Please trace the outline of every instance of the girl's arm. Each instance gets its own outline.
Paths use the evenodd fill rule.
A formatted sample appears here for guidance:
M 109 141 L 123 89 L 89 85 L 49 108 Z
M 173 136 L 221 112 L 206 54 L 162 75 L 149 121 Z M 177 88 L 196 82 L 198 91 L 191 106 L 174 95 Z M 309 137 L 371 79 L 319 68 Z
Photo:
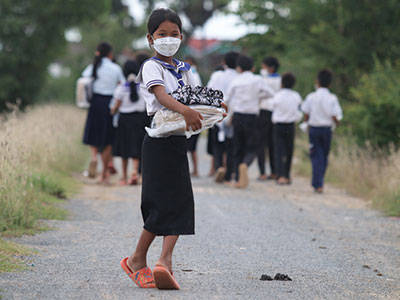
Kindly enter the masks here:
M 115 102 L 114 106 L 111 109 L 111 114 L 114 115 L 116 114 L 118 110 L 122 103 L 122 100 L 118 99 Z
M 201 120 L 203 119 L 202 115 L 198 112 L 182 104 L 166 93 L 164 86 L 160 85 L 156 85 L 152 87 L 152 91 L 154 94 L 158 102 L 165 107 L 171 110 L 179 113 L 183 115 L 186 123 L 186 130 L 191 130 L 195 131 L 201 128 L 202 126 Z

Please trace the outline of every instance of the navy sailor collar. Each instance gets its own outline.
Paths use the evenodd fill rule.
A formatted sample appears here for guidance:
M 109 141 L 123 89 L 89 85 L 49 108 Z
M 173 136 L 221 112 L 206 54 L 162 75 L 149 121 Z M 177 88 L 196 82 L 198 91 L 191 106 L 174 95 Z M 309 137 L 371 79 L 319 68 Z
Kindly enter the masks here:
M 186 72 L 184 71 L 189 71 L 191 67 L 188 63 L 180 61 L 174 58 L 173 57 L 173 62 L 175 63 L 177 67 L 174 66 L 165 62 L 162 60 L 154 56 L 149 59 L 151 59 L 157 62 L 167 69 L 180 72 L 181 71 Z

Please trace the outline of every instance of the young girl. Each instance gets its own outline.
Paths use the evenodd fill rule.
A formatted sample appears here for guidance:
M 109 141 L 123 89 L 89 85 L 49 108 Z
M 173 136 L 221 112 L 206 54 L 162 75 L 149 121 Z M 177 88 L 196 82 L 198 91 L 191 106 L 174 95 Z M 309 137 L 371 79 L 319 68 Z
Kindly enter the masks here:
M 145 126 L 149 126 L 146 111 L 146 105 L 138 90 L 139 88 L 135 82 L 136 76 L 139 71 L 139 65 L 136 61 L 128 60 L 124 65 L 123 69 L 124 75 L 127 79 L 125 83 L 118 86 L 114 94 L 115 103 L 111 110 L 112 115 L 120 111 L 120 115 L 116 132 L 115 142 L 113 148 L 113 155 L 122 157 L 122 168 L 123 174 L 121 182 L 122 185 L 138 183 L 139 165 L 141 157 L 141 148 L 145 132 Z M 128 161 L 129 157 L 133 159 L 133 173 L 131 178 L 128 183 L 127 173 Z
M 112 62 L 113 55 L 111 45 L 105 42 L 98 44 L 95 56 L 94 63 L 90 65 L 83 71 L 82 76 L 93 78 L 93 96 L 91 100 L 84 131 L 83 143 L 90 146 L 92 154 L 92 161 L 90 166 L 92 178 L 96 170 L 97 164 L 97 153 L 101 151 L 101 156 L 103 164 L 103 169 L 100 183 L 108 183 L 108 172 L 109 164 L 112 160 L 111 149 L 114 139 L 114 129 L 112 125 L 112 118 L 109 106 L 115 89 L 119 83 L 125 81 L 121 68 L 116 64 Z
M 122 267 L 128 275 L 138 286 L 143 288 L 176 289 L 180 288 L 173 275 L 172 268 L 172 254 L 179 235 L 194 235 L 194 201 L 186 152 L 187 144 L 185 136 L 172 136 L 165 138 L 152 138 L 146 135 L 143 142 L 142 169 L 143 180 L 141 209 L 144 222 L 144 228 L 139 239 L 135 252 L 129 257 L 124 258 L 121 262 Z M 173 59 L 173 55 L 178 51 L 182 37 L 182 24 L 178 15 L 170 9 L 158 9 L 153 11 L 148 21 L 148 33 L 147 38 L 151 48 L 155 50 L 155 56 L 145 62 L 138 76 L 142 93 L 146 102 L 148 115 L 152 116 L 159 110 L 164 107 L 183 114 L 188 129 L 196 130 L 201 128 L 201 114 L 180 103 L 167 94 L 186 84 L 194 86 L 194 81 L 189 64 Z M 152 273 L 147 266 L 147 254 L 149 247 L 156 236 L 163 236 L 163 244 L 161 254 Z

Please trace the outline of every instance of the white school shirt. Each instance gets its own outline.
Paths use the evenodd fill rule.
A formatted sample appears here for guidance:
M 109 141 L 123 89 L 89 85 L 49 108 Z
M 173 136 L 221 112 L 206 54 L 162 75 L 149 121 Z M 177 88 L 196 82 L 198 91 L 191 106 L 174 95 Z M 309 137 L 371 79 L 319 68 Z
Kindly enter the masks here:
M 224 101 L 226 101 L 226 97 L 227 91 L 229 86 L 232 82 L 239 74 L 236 70 L 231 68 L 227 68 L 227 69 L 214 72 L 211 76 L 207 86 L 211 88 L 220 90 L 223 92 L 224 96 Z
M 280 89 L 271 100 L 272 108 L 273 109 L 272 116 L 272 124 L 281 123 L 293 123 L 298 121 L 302 118 L 302 114 L 300 108 L 302 101 L 302 99 L 299 93 L 293 90 L 285 88 Z
M 138 80 L 140 83 L 140 91 L 146 103 L 147 113 L 150 116 L 154 115 L 158 110 L 164 108 L 157 100 L 151 90 L 154 85 L 161 85 L 165 87 L 166 93 L 171 93 L 180 87 L 178 80 L 169 70 L 168 67 L 172 68 L 176 71 L 181 70 L 182 78 L 183 82 L 188 85 L 195 86 L 195 83 L 191 69 L 189 64 L 175 60 L 177 67 L 169 65 L 170 64 L 149 59 L 143 65 L 141 70 L 138 75 Z
M 264 97 L 271 97 L 274 95 L 274 91 L 269 87 L 265 85 L 265 83 L 260 76 L 256 75 L 249 71 L 244 72 L 240 73 L 234 79 L 229 86 L 226 95 L 226 103 L 230 109 L 235 113 L 252 114 L 258 115 L 260 110 L 260 100 Z
M 125 83 L 121 84 L 118 85 L 114 93 L 114 94 L 113 98 L 117 100 L 121 100 L 122 102 L 119 108 L 119 112 L 121 113 L 144 112 L 146 111 L 146 104 L 142 96 L 141 95 L 139 86 L 137 85 L 138 96 L 138 100 L 136 102 L 132 102 L 130 98 L 130 82 L 126 81 Z
M 106 95 L 113 95 L 118 83 L 126 81 L 125 80 L 121 67 L 118 64 L 114 63 L 107 57 L 103 57 L 100 65 L 97 69 L 97 78 L 94 82 L 93 87 L 93 92 L 97 94 Z M 91 64 L 86 67 L 82 74 L 83 77 L 91 77 L 92 75 L 93 65 Z
M 263 79 L 266 85 L 270 87 L 274 92 L 278 92 L 280 90 L 281 86 L 281 76 L 276 73 L 272 73 L 274 74 L 269 74 L 265 76 L 260 75 Z M 273 97 L 268 97 L 261 99 L 260 108 L 260 109 L 264 110 L 271 111 L 273 110 L 271 101 Z
M 197 86 L 202 86 L 202 83 L 201 78 L 198 72 L 196 67 L 195 66 L 191 66 L 191 68 L 194 80 L 194 85 Z
M 329 91 L 329 89 L 320 87 L 314 92 L 310 93 L 306 98 L 302 105 L 302 110 L 305 114 L 309 115 L 308 124 L 315 127 L 330 127 L 334 124 L 333 117 L 335 117 L 340 121 L 343 117 L 342 110 L 338 100 L 337 96 Z

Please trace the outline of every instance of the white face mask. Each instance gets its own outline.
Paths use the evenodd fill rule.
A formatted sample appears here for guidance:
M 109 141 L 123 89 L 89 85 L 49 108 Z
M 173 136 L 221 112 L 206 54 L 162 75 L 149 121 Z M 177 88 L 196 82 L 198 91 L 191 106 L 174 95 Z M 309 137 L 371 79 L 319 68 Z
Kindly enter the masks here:
M 261 68 L 260 73 L 263 77 L 267 77 L 269 73 L 268 72 L 266 69 L 262 69 Z
M 181 41 L 179 38 L 169 37 L 162 37 L 164 38 L 153 39 L 154 43 L 153 41 L 152 47 L 156 50 L 155 51 L 164 56 L 169 57 L 173 56 L 178 50 L 180 46 Z

